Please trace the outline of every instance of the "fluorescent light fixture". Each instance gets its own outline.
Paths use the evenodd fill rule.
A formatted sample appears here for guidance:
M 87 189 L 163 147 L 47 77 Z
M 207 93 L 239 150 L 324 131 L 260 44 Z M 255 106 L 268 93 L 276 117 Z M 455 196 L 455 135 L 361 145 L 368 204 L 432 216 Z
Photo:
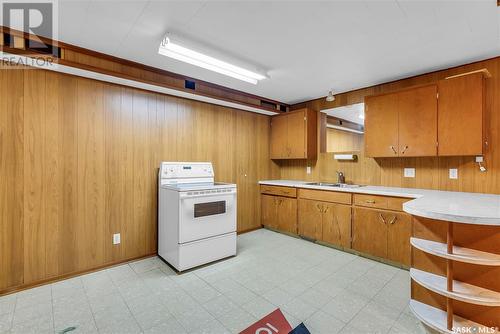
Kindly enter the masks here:
M 362 131 L 345 127 L 336 125 L 328 124 L 327 123 L 327 128 L 329 128 L 343 131 L 350 132 L 358 134 L 364 134 L 364 131 Z
M 163 40 L 159 48 L 159 54 L 184 62 L 226 75 L 234 78 L 254 84 L 257 84 L 259 80 L 264 80 L 266 76 L 220 60 L 180 45 L 171 41 L 170 37 L 166 36 Z

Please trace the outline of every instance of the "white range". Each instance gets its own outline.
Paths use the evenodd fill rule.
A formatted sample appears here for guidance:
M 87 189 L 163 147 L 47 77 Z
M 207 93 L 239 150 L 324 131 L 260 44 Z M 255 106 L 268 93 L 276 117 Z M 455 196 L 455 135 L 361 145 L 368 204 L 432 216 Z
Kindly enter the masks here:
M 237 193 L 236 184 L 215 183 L 212 164 L 207 162 L 161 162 L 159 176 L 158 255 L 176 269 L 182 271 L 217 260 L 236 255 L 236 235 Z

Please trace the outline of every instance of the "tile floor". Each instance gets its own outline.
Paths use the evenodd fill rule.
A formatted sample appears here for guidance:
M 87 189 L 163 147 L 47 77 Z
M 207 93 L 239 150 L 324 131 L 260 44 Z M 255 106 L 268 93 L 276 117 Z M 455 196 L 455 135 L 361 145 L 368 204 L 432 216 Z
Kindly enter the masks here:
M 333 249 L 262 229 L 238 236 L 238 256 L 178 276 L 158 258 L 147 259 L 10 295 L 0 298 L 0 333 L 58 333 L 69 327 L 76 327 L 71 333 L 237 333 L 279 306 L 293 327 L 303 321 L 312 333 L 425 333 L 424 329 L 409 311 L 409 275 L 406 271 Z

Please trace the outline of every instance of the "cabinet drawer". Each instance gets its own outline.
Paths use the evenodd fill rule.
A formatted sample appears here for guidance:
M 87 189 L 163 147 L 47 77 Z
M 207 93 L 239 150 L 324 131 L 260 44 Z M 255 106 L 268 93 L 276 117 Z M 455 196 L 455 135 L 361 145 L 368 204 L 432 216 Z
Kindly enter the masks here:
M 295 188 L 289 187 L 276 186 L 266 185 L 261 185 L 261 193 L 264 194 L 275 195 L 289 197 L 296 197 L 297 193 Z
M 402 204 L 412 199 L 407 198 L 393 197 L 373 195 L 358 194 L 354 194 L 354 204 L 358 206 L 370 207 L 375 208 L 386 209 L 399 211 L 403 211 L 402 208 Z
M 345 204 L 352 204 L 351 196 L 353 196 L 349 193 L 331 191 L 315 190 L 309 189 L 299 189 L 299 198 L 314 200 L 327 202 L 331 202 Z

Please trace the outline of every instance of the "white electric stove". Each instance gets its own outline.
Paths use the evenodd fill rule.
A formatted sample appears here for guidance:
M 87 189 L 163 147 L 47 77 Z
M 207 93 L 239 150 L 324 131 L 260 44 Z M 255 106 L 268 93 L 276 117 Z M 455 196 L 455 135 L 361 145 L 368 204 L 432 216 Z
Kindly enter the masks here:
M 159 176 L 158 255 L 179 271 L 182 271 L 220 259 L 236 255 L 236 235 L 237 193 L 236 184 L 220 183 L 214 182 L 214 175 L 212 163 L 188 162 L 161 162 Z

